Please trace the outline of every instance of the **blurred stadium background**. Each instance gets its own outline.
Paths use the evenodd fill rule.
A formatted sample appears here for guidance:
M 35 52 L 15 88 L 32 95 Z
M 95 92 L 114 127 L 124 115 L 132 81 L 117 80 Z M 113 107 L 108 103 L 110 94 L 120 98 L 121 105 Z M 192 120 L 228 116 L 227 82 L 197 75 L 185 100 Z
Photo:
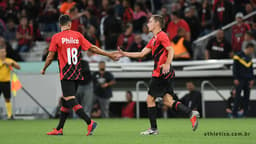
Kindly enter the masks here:
M 179 16 L 178 21 L 186 21 L 176 27 L 185 29 L 185 33 L 184 37 L 188 44 L 186 48 L 191 56 L 185 59 L 177 57 L 172 64 L 176 70 L 175 90 L 179 99 L 187 93 L 185 85 L 186 81 L 193 81 L 202 94 L 202 115 L 205 117 L 226 117 L 226 101 L 230 95 L 230 91 L 233 86 L 232 71 L 232 54 L 240 50 L 242 42 L 247 40 L 254 41 L 256 30 L 256 23 L 255 14 L 256 2 L 252 0 L 244 0 L 246 1 L 235 0 L 161 0 L 65 0 L 1 0 L 0 5 L 1 16 L 0 17 L 0 23 L 1 45 L 7 46 L 8 56 L 16 60 L 20 63 L 22 69 L 17 72 L 22 84 L 50 113 L 54 114 L 58 99 L 61 95 L 61 91 L 58 76 L 57 61 L 52 65 L 45 77 L 40 76 L 39 73 L 46 55 L 48 46 L 52 35 L 59 31 L 57 21 L 60 14 L 68 14 L 75 19 L 72 20 L 73 25 L 72 29 L 79 31 L 91 42 L 107 50 L 111 51 L 116 50 L 117 45 L 127 51 L 139 51 L 152 36 L 152 34 L 148 33 L 144 26 L 149 16 L 156 13 L 161 15 L 165 18 L 166 26 L 165 31 L 170 35 L 170 39 L 174 41 L 172 35 L 178 31 L 173 30 L 172 24 Z M 153 62 L 151 57 L 139 60 L 131 60 L 127 58 L 123 58 L 118 62 L 112 62 L 108 59 L 96 55 L 90 52 L 84 54 L 84 59 L 90 62 L 90 67 L 93 72 L 98 70 L 97 66 L 97 62 L 102 61 L 106 61 L 107 70 L 113 73 L 116 79 L 117 84 L 113 86 L 113 97 L 111 98 L 110 111 L 111 117 L 121 117 L 121 108 L 125 101 L 125 90 L 132 90 L 134 102 L 138 99 L 140 117 L 146 117 L 145 106 L 146 88 L 141 84 L 139 89 L 136 89 L 136 84 L 145 83 L 149 83 Z M 40 107 L 31 100 L 24 91 L 20 90 L 14 99 L 14 113 L 16 116 L 48 118 Z M 218 29 L 224 30 L 224 37 L 232 48 L 225 52 L 208 50 L 208 41 L 215 37 Z M 237 12 L 241 12 L 244 23 L 246 29 L 237 33 L 231 30 L 237 25 Z M 256 110 L 255 105 L 256 101 L 255 90 L 253 87 L 250 98 L 250 110 L 248 116 L 256 116 Z M 4 103 L 2 99 L 0 109 L 1 113 L 0 117 L 4 119 L 5 115 Z M 254 37 L 251 39 L 244 38 L 247 32 Z M 23 33 L 28 33 L 29 37 L 20 37 Z M 213 84 L 217 89 L 208 86 L 209 83 Z M 234 38 L 241 39 L 241 43 L 235 41 Z M 237 49 L 237 45 L 240 45 L 240 49 Z M 221 8 L 225 9 L 223 12 Z
M 58 102 L 61 92 L 58 71 L 57 61 L 50 66 L 45 76 L 40 76 L 40 71 L 43 66 L 50 40 L 52 35 L 59 31 L 58 18 L 61 14 L 68 14 L 73 18 L 72 29 L 80 32 L 92 43 L 108 51 L 114 51 L 118 45 L 125 51 L 140 51 L 152 36 L 147 30 L 145 23 L 152 14 L 159 14 L 164 17 L 166 26 L 164 30 L 170 35 L 170 40 L 175 41 L 181 37 L 186 41 L 185 47 L 190 57 L 175 57 L 173 64 L 176 71 L 175 90 L 178 98 L 182 98 L 187 93 L 186 82 L 191 81 L 195 84 L 197 90 L 201 91 L 202 97 L 200 109 L 203 118 L 224 118 L 222 119 L 202 119 L 200 124 L 199 133 L 190 133 L 188 121 L 183 119 L 170 119 L 176 117 L 183 117 L 170 112 L 164 113 L 160 100 L 158 106 L 159 117 L 171 118 L 167 120 L 160 119 L 160 137 L 151 137 L 146 139 L 138 136 L 138 132 L 147 127 L 147 120 L 107 119 L 98 119 L 100 126 L 97 130 L 97 139 L 85 139 L 82 134 L 85 130 L 81 126 L 82 124 L 71 119 L 66 126 L 66 134 L 71 136 L 62 139 L 45 137 L 41 135 L 53 127 L 57 120 L 48 120 L 49 115 L 33 101 L 25 91 L 19 90 L 16 97 L 12 98 L 14 115 L 16 119 L 47 119 L 47 120 L 23 121 L 0 121 L 0 135 L 3 143 L 38 143 L 38 139 L 43 143 L 68 143 L 72 142 L 103 143 L 167 143 L 171 142 L 184 143 L 255 143 L 255 119 L 251 118 L 232 120 L 226 119 L 227 100 L 233 87 L 232 64 L 233 64 L 232 55 L 242 49 L 243 42 L 251 42 L 255 44 L 256 32 L 256 0 L 250 0 L 0 0 L 0 45 L 7 47 L 7 56 L 19 62 L 22 69 L 16 72 L 23 86 L 50 114 L 55 115 Z M 146 118 L 147 114 L 145 99 L 147 94 L 147 85 L 151 77 L 151 72 L 153 68 L 153 62 L 151 57 L 138 60 L 124 58 L 117 62 L 113 62 L 107 58 L 99 56 L 90 52 L 86 52 L 83 59 L 88 61 L 92 72 L 98 71 L 98 61 L 106 61 L 106 70 L 112 72 L 117 82 L 113 87 L 113 96 L 110 100 L 110 118 L 120 118 L 122 107 L 126 104 L 125 94 L 127 90 L 131 90 L 133 94 L 133 99 L 136 103 L 135 117 Z M 203 134 L 209 131 L 241 132 L 250 131 L 251 137 L 207 137 Z M 251 91 L 248 117 L 256 117 L 256 94 L 255 85 Z M 6 114 L 3 96 L 0 96 L 0 119 L 6 119 Z M 226 46 L 209 43 L 216 37 L 227 42 Z M 237 26 L 238 18 L 243 18 L 242 27 Z M 220 30 L 225 32 L 223 38 Z M 218 50 L 219 46 L 225 50 Z M 79 132 L 72 128 L 78 128 Z M 26 138 L 35 135 L 30 139 Z

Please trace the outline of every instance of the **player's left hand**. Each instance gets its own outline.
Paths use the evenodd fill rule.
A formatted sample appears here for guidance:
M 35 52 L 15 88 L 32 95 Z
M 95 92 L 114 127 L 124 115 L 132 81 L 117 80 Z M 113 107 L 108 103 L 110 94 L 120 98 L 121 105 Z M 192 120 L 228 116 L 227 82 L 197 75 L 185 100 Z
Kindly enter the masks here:
M 249 87 L 252 88 L 254 84 L 254 80 L 251 80 L 249 83 Z
M 162 72 L 165 74 L 167 74 L 170 70 L 170 65 L 168 64 L 163 64 L 159 67 L 162 68 Z
M 103 88 L 104 88 L 108 87 L 108 83 L 105 83 L 100 86 Z
M 110 58 L 114 61 L 118 61 L 122 55 L 121 56 L 120 52 L 116 51 L 115 52 L 111 52 L 109 58 Z
M 41 73 L 43 76 L 45 74 L 45 70 L 41 70 L 40 74 Z
M 125 54 L 123 50 L 118 46 L 117 48 L 119 53 L 120 53 L 121 57 L 125 56 Z

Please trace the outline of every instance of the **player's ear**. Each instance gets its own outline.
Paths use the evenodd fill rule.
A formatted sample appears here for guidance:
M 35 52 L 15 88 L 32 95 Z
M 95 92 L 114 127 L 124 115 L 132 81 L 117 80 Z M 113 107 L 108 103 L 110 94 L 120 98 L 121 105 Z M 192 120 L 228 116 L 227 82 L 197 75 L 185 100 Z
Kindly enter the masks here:
M 71 27 L 71 24 L 73 23 L 69 22 L 68 23 L 68 27 Z

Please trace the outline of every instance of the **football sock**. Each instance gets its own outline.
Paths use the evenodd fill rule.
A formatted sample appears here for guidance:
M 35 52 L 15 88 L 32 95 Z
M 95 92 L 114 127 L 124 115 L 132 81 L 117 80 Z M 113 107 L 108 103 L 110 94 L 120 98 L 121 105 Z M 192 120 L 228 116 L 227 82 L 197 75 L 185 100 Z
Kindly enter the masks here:
M 82 106 L 78 103 L 76 99 L 70 99 L 72 100 L 68 100 L 67 103 L 69 106 L 69 107 L 73 107 L 72 108 L 80 118 L 81 118 L 89 125 L 91 122 L 91 120 L 85 113 Z
M 148 107 L 148 116 L 150 121 L 151 127 L 152 130 L 156 130 L 157 128 L 157 124 L 156 120 L 157 116 L 157 111 L 156 107 Z
M 10 119 L 12 115 L 12 103 L 11 102 L 7 102 L 5 103 L 7 114 L 8 119 Z
M 91 123 L 91 120 L 86 114 L 82 108 L 81 108 L 77 110 L 76 113 L 79 117 L 83 119 L 87 124 L 88 125 L 92 124 Z
M 62 106 L 60 110 L 60 112 L 61 110 L 59 123 L 56 129 L 59 130 L 63 128 L 66 120 L 69 114 L 69 108 L 64 107 Z
M 180 111 L 184 113 L 188 116 L 190 117 L 192 112 L 190 108 L 187 107 L 180 102 L 179 101 L 175 101 L 172 106 L 173 109 L 177 111 Z

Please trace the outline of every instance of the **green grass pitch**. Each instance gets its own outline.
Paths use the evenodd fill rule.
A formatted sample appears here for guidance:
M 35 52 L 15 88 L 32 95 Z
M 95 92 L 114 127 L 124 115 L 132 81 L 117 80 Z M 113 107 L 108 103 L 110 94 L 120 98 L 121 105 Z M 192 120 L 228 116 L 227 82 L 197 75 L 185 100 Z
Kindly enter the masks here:
M 64 132 L 64 136 L 47 136 L 46 133 L 56 126 L 58 120 L 26 120 L 0 121 L 0 144 L 256 144 L 256 119 L 249 119 L 200 119 L 200 124 L 198 129 L 196 132 L 192 132 L 190 121 L 187 119 L 159 119 L 158 121 L 159 135 L 147 136 L 142 136 L 138 134 L 150 126 L 147 119 L 142 119 L 138 120 L 134 119 L 96 119 L 98 126 L 93 136 L 85 137 L 87 125 L 81 120 L 68 119 L 65 126 Z M 227 133 L 238 132 L 249 132 L 250 136 L 204 136 L 208 132 L 223 132 Z

